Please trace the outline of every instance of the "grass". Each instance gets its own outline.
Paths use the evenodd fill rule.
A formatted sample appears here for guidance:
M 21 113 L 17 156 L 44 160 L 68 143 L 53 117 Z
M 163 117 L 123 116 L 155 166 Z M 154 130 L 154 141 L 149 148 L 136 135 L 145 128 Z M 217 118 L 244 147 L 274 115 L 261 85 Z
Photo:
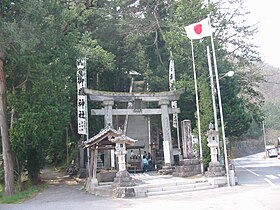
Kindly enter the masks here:
M 27 199 L 30 198 L 34 197 L 37 193 L 46 188 L 47 188 L 47 185 L 45 184 L 41 185 L 39 185 L 31 186 L 25 190 L 20 192 L 16 192 L 14 195 L 10 196 L 4 196 L 4 190 L 0 184 L 0 204 L 12 204 L 21 203 Z

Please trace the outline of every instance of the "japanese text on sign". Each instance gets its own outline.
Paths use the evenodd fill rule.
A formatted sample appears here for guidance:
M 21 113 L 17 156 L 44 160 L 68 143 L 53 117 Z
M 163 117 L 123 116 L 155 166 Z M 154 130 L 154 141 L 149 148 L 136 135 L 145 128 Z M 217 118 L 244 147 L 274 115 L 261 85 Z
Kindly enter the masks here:
M 88 120 L 87 103 L 87 95 L 86 97 L 83 93 L 83 88 L 85 88 L 87 87 L 86 68 L 86 59 L 77 59 L 76 66 L 77 64 L 77 107 L 78 127 L 78 133 L 87 135 L 88 124 Z

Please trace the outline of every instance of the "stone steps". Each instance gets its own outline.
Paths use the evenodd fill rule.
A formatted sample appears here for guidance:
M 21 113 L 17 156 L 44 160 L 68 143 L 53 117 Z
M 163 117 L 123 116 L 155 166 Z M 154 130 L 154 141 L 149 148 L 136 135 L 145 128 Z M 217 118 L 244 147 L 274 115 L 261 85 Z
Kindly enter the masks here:
M 152 174 L 154 175 L 144 174 L 132 174 L 131 176 L 135 179 L 142 182 L 142 184 L 138 186 L 145 190 L 146 194 L 146 196 L 157 196 L 175 194 L 179 194 L 181 193 L 194 191 L 212 189 L 218 186 L 212 184 L 204 177 L 197 177 L 188 179 L 179 177 L 174 177 L 171 175 L 158 175 Z
M 226 182 L 226 177 L 214 177 L 210 178 L 199 175 L 191 177 L 185 178 L 179 177 L 175 177 L 171 175 L 159 175 L 155 172 L 149 172 L 147 173 L 130 173 L 130 177 L 135 181 L 136 185 L 129 187 L 123 187 L 127 189 L 121 189 L 124 193 L 128 189 L 132 191 L 134 195 L 129 197 L 143 197 L 164 196 L 173 195 L 203 190 L 213 189 L 218 187 L 225 186 Z M 97 186 L 89 187 L 89 192 L 96 195 L 110 197 L 114 197 L 114 190 L 112 186 L 116 183 L 112 182 L 98 183 L 100 184 Z
M 148 197 L 155 196 L 164 195 L 179 194 L 187 192 L 197 191 L 202 190 L 212 189 L 216 188 L 209 183 L 201 183 L 199 184 L 193 184 L 175 186 L 171 187 L 159 188 L 151 188 L 153 189 L 148 188 L 148 190 L 146 194 Z
M 133 115 L 129 115 L 128 118 L 127 124 L 126 135 L 130 137 L 131 138 L 136 139 L 138 140 L 135 145 L 136 146 L 141 146 L 146 149 L 143 150 L 148 150 L 149 146 L 148 137 L 149 139 L 148 128 L 148 121 L 146 116 L 139 115 L 135 116 Z M 144 81 L 140 80 L 142 81 L 133 80 L 133 85 L 132 92 L 141 92 L 145 91 L 143 86 L 144 82 Z M 145 108 L 145 102 L 142 102 L 142 108 Z

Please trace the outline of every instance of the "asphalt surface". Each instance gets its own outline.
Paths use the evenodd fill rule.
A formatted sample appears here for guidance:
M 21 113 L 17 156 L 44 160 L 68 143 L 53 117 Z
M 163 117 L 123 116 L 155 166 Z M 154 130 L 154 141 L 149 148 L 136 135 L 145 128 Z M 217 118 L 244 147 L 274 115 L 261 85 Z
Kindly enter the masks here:
M 11 205 L 0 205 L 0 209 L 11 210 L 86 210 L 127 210 L 125 209 L 139 210 L 160 209 L 177 210 L 181 209 L 198 210 L 210 209 L 221 210 L 227 209 L 232 210 L 246 209 L 247 210 L 280 210 L 280 185 L 272 185 L 266 182 L 259 184 L 259 181 L 254 182 L 250 179 L 254 179 L 257 177 L 243 174 L 246 172 L 250 173 L 246 168 L 250 162 L 256 165 L 256 157 L 252 157 L 243 161 L 246 164 L 242 166 L 243 162 L 237 162 L 240 164 L 242 176 L 240 176 L 242 184 L 231 187 L 225 187 L 202 191 L 189 192 L 181 194 L 160 196 L 144 198 L 122 199 L 115 199 L 108 197 L 100 197 L 92 195 L 84 191 L 81 184 L 60 173 L 49 171 L 44 179 L 50 184 L 49 188 L 43 191 L 33 198 L 21 204 Z M 273 171 L 280 169 L 280 162 L 275 161 Z M 262 162 L 264 169 L 268 161 L 268 169 L 270 166 L 269 160 Z

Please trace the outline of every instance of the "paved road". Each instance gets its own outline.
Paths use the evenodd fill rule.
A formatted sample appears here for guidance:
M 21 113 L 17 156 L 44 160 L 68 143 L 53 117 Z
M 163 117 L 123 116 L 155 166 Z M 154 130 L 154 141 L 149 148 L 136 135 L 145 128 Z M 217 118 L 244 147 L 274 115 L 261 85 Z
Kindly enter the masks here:
M 277 157 L 271 158 L 265 158 L 265 153 L 259 153 L 257 154 L 248 156 L 234 160 L 236 172 L 238 179 L 239 184 L 244 185 L 250 185 L 254 184 L 260 186 L 266 187 L 267 186 L 280 186 L 280 161 Z
M 271 177 L 277 176 L 280 168 L 280 160 L 274 159 L 269 159 L 263 160 L 258 156 L 250 156 L 245 158 L 236 160 L 237 165 L 236 169 L 238 180 L 241 184 L 237 186 L 220 188 L 204 191 L 200 191 L 175 195 L 161 196 L 149 198 L 127 199 L 116 199 L 99 197 L 88 194 L 82 190 L 80 185 L 72 181 L 67 179 L 62 182 L 53 185 L 32 199 L 27 201 L 22 204 L 14 205 L 0 205 L 0 209 L 13 210 L 17 209 L 24 210 L 78 210 L 123 210 L 130 209 L 134 210 L 153 209 L 169 210 L 192 209 L 204 210 L 209 209 L 222 210 L 226 209 L 233 210 L 247 209 L 262 210 L 280 210 L 280 188 L 279 183 Z M 264 179 L 272 180 L 272 184 Z M 259 176 L 255 175 L 254 173 L 258 174 Z M 272 176 L 265 176 L 267 175 L 274 175 Z

